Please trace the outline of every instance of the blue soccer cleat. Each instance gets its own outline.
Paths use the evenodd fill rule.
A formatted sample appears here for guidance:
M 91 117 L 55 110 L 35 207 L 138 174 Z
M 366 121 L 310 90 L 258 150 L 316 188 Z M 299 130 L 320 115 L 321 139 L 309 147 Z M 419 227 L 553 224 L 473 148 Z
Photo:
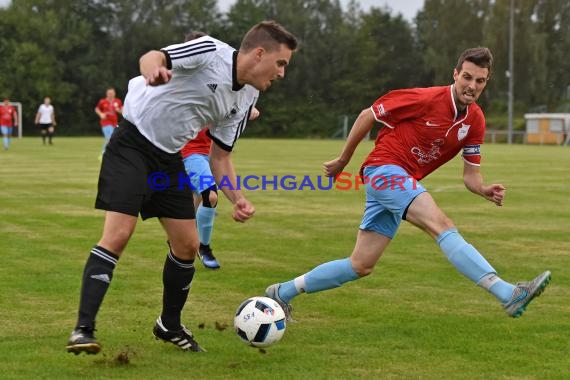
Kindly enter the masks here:
M 530 282 L 522 282 L 517 284 L 510 301 L 503 304 L 503 306 L 508 315 L 514 318 L 520 317 L 524 312 L 527 306 L 533 299 L 541 294 L 549 283 L 551 279 L 551 271 L 545 271 Z
M 215 257 L 210 246 L 200 243 L 200 245 L 198 255 L 203 264 L 206 268 L 213 269 L 217 269 L 221 268 L 219 263 Z

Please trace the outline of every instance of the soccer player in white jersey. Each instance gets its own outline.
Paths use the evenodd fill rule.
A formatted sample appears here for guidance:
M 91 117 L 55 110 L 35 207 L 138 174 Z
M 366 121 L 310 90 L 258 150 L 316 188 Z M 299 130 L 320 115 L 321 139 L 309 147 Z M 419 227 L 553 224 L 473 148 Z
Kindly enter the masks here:
M 199 245 L 195 222 L 192 190 L 185 181 L 186 175 L 179 151 L 207 125 L 211 125 L 208 134 L 214 143 L 211 149 L 211 163 L 216 183 L 224 178 L 236 185 L 236 176 L 230 156 L 233 145 L 243 130 L 260 92 L 267 90 L 273 81 L 284 77 L 286 68 L 297 45 L 296 37 L 274 21 L 264 21 L 251 28 L 244 37 L 237 51 L 225 43 L 207 36 L 195 40 L 169 46 L 159 51 L 151 51 L 142 56 L 139 61 L 141 76 L 130 80 L 123 110 L 124 119 L 113 135 L 104 153 L 99 179 L 98 192 L 95 207 L 106 211 L 102 237 L 92 249 L 84 268 L 77 323 L 67 343 L 67 352 L 97 354 L 102 347 L 94 336 L 96 316 L 113 276 L 113 271 L 135 228 L 139 213 L 143 219 L 158 217 L 166 233 L 169 247 L 163 270 L 163 307 L 153 329 L 155 337 L 189 351 L 204 351 L 181 322 L 181 313 L 188 296 L 195 270 L 194 261 Z M 236 186 L 221 189 L 233 205 L 233 218 L 238 222 L 245 222 L 254 215 L 255 209 Z
M 43 102 L 38 108 L 35 119 L 35 124 L 40 126 L 40 128 L 43 145 L 47 144 L 46 143 L 46 138 L 47 136 L 49 145 L 52 145 L 53 143 L 54 128 L 56 124 L 55 112 L 50 97 L 45 97 Z
M 446 86 L 394 90 L 377 99 L 372 106 L 363 110 L 355 122 L 340 156 L 323 164 L 325 175 L 334 177 L 341 173 L 350 160 L 356 148 L 377 121 L 386 125 L 379 133 L 373 149 L 361 167 L 361 174 L 366 187 L 365 211 L 358 232 L 355 246 L 350 257 L 321 264 L 310 271 L 289 281 L 271 285 L 266 290 L 266 295 L 279 302 L 291 320 L 290 300 L 302 293 L 314 293 L 334 288 L 369 275 L 395 235 L 402 220 L 406 220 L 431 236 L 454 267 L 466 277 L 496 297 L 508 315 L 515 318 L 521 316 L 529 303 L 545 289 L 551 278 L 550 270 L 544 272 L 531 281 L 513 284 L 503 280 L 477 249 L 465 240 L 452 222 L 437 205 L 435 201 L 419 181 L 462 152 L 464 162 L 463 179 L 466 189 L 499 206 L 503 205 L 506 188 L 501 184 L 485 184 L 480 171 L 481 156 L 480 147 L 485 137 L 485 121 L 483 113 L 476 102 L 486 86 L 491 75 L 493 56 L 488 48 L 478 47 L 463 51 L 453 72 L 454 84 Z

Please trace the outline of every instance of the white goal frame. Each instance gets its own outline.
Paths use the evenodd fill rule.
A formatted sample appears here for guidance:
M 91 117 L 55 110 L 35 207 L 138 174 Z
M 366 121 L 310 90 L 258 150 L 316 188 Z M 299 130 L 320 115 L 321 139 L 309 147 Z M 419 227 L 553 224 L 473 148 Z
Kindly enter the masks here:
M 10 102 L 11 105 L 15 107 L 16 107 L 18 116 L 18 127 L 17 125 L 18 131 L 18 138 L 22 138 L 23 133 L 22 128 L 22 104 L 19 102 Z

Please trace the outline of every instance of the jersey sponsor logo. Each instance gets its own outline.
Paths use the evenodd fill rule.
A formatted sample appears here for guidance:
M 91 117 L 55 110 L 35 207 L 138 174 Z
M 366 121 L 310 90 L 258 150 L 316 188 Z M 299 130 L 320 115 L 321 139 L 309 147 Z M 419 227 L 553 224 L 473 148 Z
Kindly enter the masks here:
M 459 127 L 458 134 L 458 141 L 460 141 L 466 137 L 470 128 L 470 125 L 469 125 L 462 123 L 462 125 L 460 129 Z
M 216 90 L 218 85 L 214 83 L 210 83 L 208 85 L 207 83 L 207 87 L 213 92 L 211 93 L 215 93 Z
M 388 112 L 385 111 L 383 104 L 379 104 L 377 107 L 378 112 L 380 116 L 387 116 Z
M 431 143 L 431 147 L 429 151 L 425 152 L 419 147 L 413 147 L 410 152 L 416 157 L 417 161 L 420 165 L 425 165 L 441 157 L 440 147 L 444 144 L 444 139 L 436 139 Z
M 440 124 L 434 123 L 430 121 L 426 121 L 425 125 L 429 127 L 435 127 L 440 126 Z

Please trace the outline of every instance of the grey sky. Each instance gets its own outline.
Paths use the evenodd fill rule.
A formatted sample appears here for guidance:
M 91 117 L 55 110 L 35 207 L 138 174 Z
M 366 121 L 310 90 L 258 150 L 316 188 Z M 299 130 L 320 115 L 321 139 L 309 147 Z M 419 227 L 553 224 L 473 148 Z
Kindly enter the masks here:
M 422 8 L 425 0 L 358 0 L 364 10 L 368 10 L 371 6 L 382 7 L 389 7 L 393 12 L 395 14 L 401 13 L 405 19 L 411 21 L 416 14 L 418 10 Z M 218 5 L 222 11 L 227 11 L 231 5 L 236 1 L 234 0 L 218 0 Z M 0 7 L 5 6 L 10 3 L 10 0 L 0 0 Z M 341 4 L 346 5 L 349 0 L 341 0 Z
M 415 16 L 418 10 L 422 8 L 425 0 L 358 0 L 363 10 L 367 10 L 372 6 L 383 8 L 387 6 L 392 10 L 392 13 L 396 14 L 401 13 L 405 19 L 411 21 Z M 236 1 L 234 0 L 218 0 L 218 6 L 223 11 L 227 11 L 231 5 Z M 348 4 L 349 0 L 339 0 L 344 7 Z

